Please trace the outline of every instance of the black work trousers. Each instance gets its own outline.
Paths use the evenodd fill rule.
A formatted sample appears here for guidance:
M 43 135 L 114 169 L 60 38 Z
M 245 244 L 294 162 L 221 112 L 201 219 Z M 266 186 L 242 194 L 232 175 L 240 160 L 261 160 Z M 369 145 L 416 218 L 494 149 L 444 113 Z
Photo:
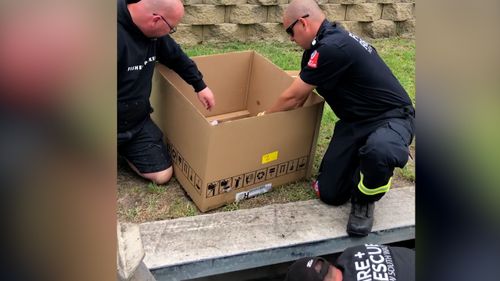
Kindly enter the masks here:
M 366 188 L 373 189 L 386 185 L 392 176 L 395 167 L 404 167 L 408 161 L 409 151 L 409 146 L 413 138 L 414 130 L 414 111 L 412 107 L 393 109 L 376 118 L 357 122 L 345 122 L 341 120 L 336 123 L 332 139 L 322 161 L 319 171 L 318 182 L 320 198 L 323 202 L 332 205 L 341 205 L 348 201 L 353 196 L 360 201 L 371 202 L 379 200 L 385 193 L 380 193 L 373 195 L 367 195 L 359 190 L 360 172 L 364 175 L 363 183 Z

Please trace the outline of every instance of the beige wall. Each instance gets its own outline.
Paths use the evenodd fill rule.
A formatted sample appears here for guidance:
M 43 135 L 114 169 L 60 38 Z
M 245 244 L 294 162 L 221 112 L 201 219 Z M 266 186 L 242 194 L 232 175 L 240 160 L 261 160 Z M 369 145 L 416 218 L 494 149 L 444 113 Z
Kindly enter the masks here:
M 281 21 L 283 11 L 291 0 L 183 0 L 185 7 L 185 15 L 177 31 L 173 36 L 177 42 L 188 45 L 212 42 L 229 42 L 238 41 L 242 42 L 269 41 L 283 42 L 289 40 L 282 26 Z M 339 21 L 349 30 L 363 37 L 374 38 L 379 38 L 399 36 L 404 37 L 415 37 L 415 0 L 316 0 L 330 21 Z

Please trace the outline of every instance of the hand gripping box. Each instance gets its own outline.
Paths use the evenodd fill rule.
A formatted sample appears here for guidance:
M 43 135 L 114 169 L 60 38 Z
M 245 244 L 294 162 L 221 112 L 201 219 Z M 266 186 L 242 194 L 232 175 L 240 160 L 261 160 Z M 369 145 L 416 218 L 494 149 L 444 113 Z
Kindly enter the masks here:
M 311 94 L 302 108 L 260 116 L 255 116 L 260 112 L 268 109 L 277 98 L 292 82 L 293 78 L 258 53 L 250 51 L 193 57 L 216 98 L 216 105 L 210 112 L 203 108 L 191 86 L 184 82 L 176 73 L 162 65 L 158 65 L 155 74 L 151 99 L 154 110 L 153 119 L 163 131 L 173 161 L 174 175 L 201 211 L 205 211 L 266 192 L 277 186 L 306 177 L 310 177 L 324 103 L 323 99 L 315 93 Z

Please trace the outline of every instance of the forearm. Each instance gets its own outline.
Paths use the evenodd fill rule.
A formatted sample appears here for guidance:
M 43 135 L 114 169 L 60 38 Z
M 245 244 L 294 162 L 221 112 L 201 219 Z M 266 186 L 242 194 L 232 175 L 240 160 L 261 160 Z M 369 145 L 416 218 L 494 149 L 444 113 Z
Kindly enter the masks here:
M 304 103 L 302 100 L 292 96 L 281 95 L 277 100 L 267 111 L 266 109 L 266 113 L 270 113 L 274 112 L 285 111 L 293 109 L 300 107 Z
M 264 112 L 268 113 L 291 110 L 302 106 L 305 102 L 312 91 L 316 87 L 303 82 L 299 77 L 294 80 L 291 86 L 284 91 L 278 98 L 274 104 L 267 110 Z

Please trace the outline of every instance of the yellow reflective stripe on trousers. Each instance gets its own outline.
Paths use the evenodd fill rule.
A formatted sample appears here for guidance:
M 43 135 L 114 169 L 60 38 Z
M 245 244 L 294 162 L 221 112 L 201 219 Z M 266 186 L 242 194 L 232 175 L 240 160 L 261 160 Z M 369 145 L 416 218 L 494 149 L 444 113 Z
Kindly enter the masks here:
M 389 180 L 387 184 L 374 189 L 370 189 L 363 185 L 363 178 L 364 178 L 363 174 L 360 172 L 361 179 L 358 185 L 358 188 L 363 194 L 368 195 L 375 195 L 380 193 L 384 193 L 389 191 L 391 185 L 392 177 Z

